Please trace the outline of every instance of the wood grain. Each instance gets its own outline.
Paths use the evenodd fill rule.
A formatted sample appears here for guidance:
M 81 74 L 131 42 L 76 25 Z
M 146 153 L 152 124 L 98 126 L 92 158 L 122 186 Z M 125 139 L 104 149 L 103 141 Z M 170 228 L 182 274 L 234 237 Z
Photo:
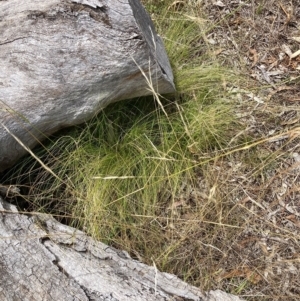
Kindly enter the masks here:
M 171 67 L 161 39 L 156 33 L 151 20 L 138 0 L 126 0 L 122 1 L 110 0 L 25 0 L 0 1 L 0 121 L 29 148 L 33 148 L 40 140 L 62 128 L 81 123 L 89 119 L 110 103 L 122 100 L 150 94 L 146 81 L 139 68 L 151 78 L 158 93 L 171 93 L 175 91 Z M 0 124 L 0 172 L 14 164 L 26 152 Z

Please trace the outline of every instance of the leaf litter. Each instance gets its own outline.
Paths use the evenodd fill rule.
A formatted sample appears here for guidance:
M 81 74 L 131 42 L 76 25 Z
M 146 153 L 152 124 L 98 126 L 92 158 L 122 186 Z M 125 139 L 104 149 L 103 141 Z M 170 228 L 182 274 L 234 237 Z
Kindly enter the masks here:
M 219 256 L 210 262 L 215 268 L 215 283 L 218 288 L 238 292 L 248 300 L 300 300 L 300 116 L 300 77 L 299 73 L 300 67 L 300 8 L 299 1 L 276 0 L 262 1 L 238 1 L 224 0 L 216 2 L 205 0 L 199 2 L 199 6 L 215 25 L 208 33 L 215 40 L 209 46 L 223 64 L 238 71 L 241 75 L 240 82 L 228 83 L 227 89 L 236 99 L 236 116 L 240 123 L 241 131 L 231 139 L 230 145 L 248 142 L 249 145 L 260 139 L 265 141 L 240 152 L 235 152 L 210 165 L 210 175 L 215 178 L 218 189 L 224 200 L 230 200 L 235 203 L 230 213 L 232 217 L 238 214 L 240 219 L 237 223 L 242 229 L 234 238 L 228 238 L 222 247 L 218 246 L 227 256 Z M 203 190 L 208 181 L 199 176 Z M 202 42 L 201 47 L 207 47 Z

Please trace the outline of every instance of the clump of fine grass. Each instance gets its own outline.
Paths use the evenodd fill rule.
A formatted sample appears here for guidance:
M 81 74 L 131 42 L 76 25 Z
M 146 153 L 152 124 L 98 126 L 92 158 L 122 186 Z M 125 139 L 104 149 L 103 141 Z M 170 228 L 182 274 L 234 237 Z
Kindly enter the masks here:
M 175 193 L 180 189 L 183 178 L 193 179 L 193 167 L 196 162 L 192 155 L 193 150 L 212 149 L 220 143 L 220 136 L 228 125 L 230 118 L 224 118 L 224 109 L 220 103 L 218 109 L 214 106 L 203 106 L 197 101 L 180 104 L 170 104 L 165 106 L 168 116 L 164 115 L 159 108 L 152 107 L 146 115 L 135 116 L 134 112 L 143 100 L 138 100 L 131 103 L 130 113 L 125 113 L 117 108 L 110 108 L 98 116 L 90 126 L 85 135 L 94 134 L 88 137 L 89 143 L 84 143 L 72 153 L 75 159 L 68 163 L 64 169 L 69 169 L 70 162 L 73 170 L 80 170 L 80 174 L 74 177 L 72 181 L 79 188 L 82 201 L 78 201 L 74 211 L 83 212 L 83 225 L 88 231 L 98 238 L 105 240 L 112 236 L 132 236 L 132 232 L 138 232 L 141 226 L 159 214 L 166 203 L 172 204 Z M 144 104 L 143 113 L 147 108 L 148 104 Z M 122 123 L 115 123 L 117 118 Z M 138 238 L 137 233 L 133 235 Z
M 159 22 L 163 30 L 163 35 L 173 68 L 178 93 L 166 99 L 160 98 L 163 107 L 157 104 L 155 97 L 136 99 L 111 105 L 84 126 L 73 130 L 58 139 L 40 156 L 58 177 L 53 176 L 39 167 L 37 162 L 23 177 L 29 178 L 30 201 L 32 210 L 49 212 L 79 228 L 84 230 L 95 238 L 125 249 L 138 259 L 151 264 L 153 259 L 158 266 L 166 271 L 173 272 L 197 285 L 200 277 L 199 267 L 188 265 L 189 260 L 194 266 L 196 254 L 189 247 L 183 255 L 183 245 L 187 243 L 189 236 L 200 238 L 200 232 L 207 236 L 214 235 L 214 226 L 204 230 L 194 228 L 200 220 L 215 220 L 223 206 L 215 201 L 216 197 L 212 189 L 204 207 L 193 197 L 189 199 L 193 188 L 197 186 L 198 176 L 206 173 L 207 164 L 202 162 L 212 161 L 210 154 L 223 147 L 227 143 L 233 120 L 231 109 L 222 86 L 230 73 L 208 60 L 208 56 L 202 61 L 195 51 L 195 44 L 199 36 L 195 35 L 198 29 L 197 23 L 177 13 L 171 13 L 168 4 L 162 18 Z M 193 246 L 197 251 L 200 246 Z M 223 226 L 221 218 L 218 222 Z M 182 211 L 177 208 L 187 208 Z M 198 231 L 196 236 L 191 234 Z M 181 195 L 185 196 L 184 202 Z
M 269 143 L 282 135 L 264 138 L 231 128 L 232 120 L 230 104 L 226 101 L 223 87 L 228 77 L 228 72 L 211 63 L 211 53 L 200 48 L 199 38 L 205 40 L 205 28 L 198 28 L 200 20 L 187 3 L 193 1 L 166 1 L 154 0 L 150 2 L 161 35 L 164 39 L 174 72 L 178 94 L 165 99 L 160 98 L 164 111 L 154 97 L 121 102 L 110 106 L 86 125 L 66 132 L 52 142 L 46 152 L 42 149 L 39 155 L 43 160 L 61 180 L 53 177 L 36 163 L 30 162 L 27 174 L 23 172 L 23 176 L 28 178 L 30 209 L 54 213 L 57 217 L 86 231 L 96 238 L 129 251 L 132 256 L 150 264 L 154 262 L 161 270 L 174 273 L 185 280 L 206 290 L 218 288 L 237 294 L 251 295 L 250 300 L 272 300 L 282 293 L 280 286 L 283 261 L 298 263 L 298 232 L 283 227 L 282 221 L 292 227 L 282 214 L 274 214 L 283 210 L 274 201 L 274 182 L 282 183 L 283 174 L 296 179 L 297 175 L 293 167 L 284 168 L 297 148 L 290 141 L 276 147 Z M 299 190 L 295 180 L 284 196 L 291 195 L 289 204 L 299 198 Z M 292 272 L 291 283 L 299 283 L 294 265 L 288 267 Z M 288 135 L 298 140 L 299 131 L 293 129 Z M 268 290 L 273 292 L 272 297 L 268 298 Z M 273 274 L 278 266 L 278 276 Z M 289 214 L 288 219 L 296 218 Z M 290 249 L 286 251 L 288 241 Z

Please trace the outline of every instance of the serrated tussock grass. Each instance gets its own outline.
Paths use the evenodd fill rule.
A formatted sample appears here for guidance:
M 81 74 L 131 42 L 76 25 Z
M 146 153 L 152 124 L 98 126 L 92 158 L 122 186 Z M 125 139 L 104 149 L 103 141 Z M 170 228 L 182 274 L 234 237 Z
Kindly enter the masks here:
M 160 270 L 175 274 L 188 282 L 205 290 L 218 288 L 242 296 L 248 300 L 276 300 L 280 298 L 297 299 L 299 280 L 297 272 L 299 263 L 299 245 L 298 220 L 294 214 L 299 200 L 299 127 L 293 118 L 290 126 L 282 124 L 284 114 L 291 110 L 290 104 L 279 105 L 272 100 L 276 94 L 259 106 L 247 94 L 266 90 L 266 86 L 249 81 L 242 63 L 240 76 L 236 76 L 230 71 L 217 65 L 219 60 L 235 69 L 238 56 L 229 51 L 224 57 L 220 53 L 220 45 L 210 44 L 209 37 L 218 37 L 223 25 L 202 15 L 201 11 L 208 4 L 201 1 L 144 0 L 164 41 L 174 73 L 177 90 L 177 94 L 160 97 L 152 86 L 153 97 L 142 98 L 119 102 L 108 107 L 92 120 L 83 125 L 62 131 L 34 150 L 34 155 L 23 160 L 0 179 L 0 183 L 9 178 L 11 184 L 22 184 L 21 191 L 26 201 L 17 200 L 20 210 L 45 212 L 53 214 L 59 220 L 84 230 L 92 236 L 109 244 L 126 250 L 135 258 L 151 265 L 155 264 Z M 300 81 L 298 77 L 288 80 L 294 83 Z M 231 10 L 223 20 L 227 20 L 232 14 Z M 294 111 L 299 111 L 297 105 L 292 105 Z M 146 80 L 151 84 L 151 79 L 144 74 Z M 236 10 L 247 6 L 240 5 Z
M 210 179 L 209 166 L 208 162 L 214 162 L 212 155 L 224 148 L 230 140 L 234 123 L 231 104 L 227 97 L 225 86 L 232 76 L 229 70 L 222 68 L 207 54 L 199 56 L 196 45 L 200 35 L 198 22 L 174 10 L 167 1 L 155 4 L 160 6 L 162 18 L 156 20 L 158 29 L 164 40 L 174 73 L 177 93 L 166 98 L 159 96 L 159 104 L 156 96 L 118 102 L 109 106 L 84 125 L 63 132 L 51 138 L 46 146 L 34 152 L 52 172 L 51 174 L 33 158 L 24 159 L 12 172 L 12 178 L 18 178 L 24 185 L 23 191 L 27 192 L 27 209 L 51 213 L 59 219 L 85 231 L 96 239 L 126 250 L 136 258 L 150 264 L 154 261 L 159 268 L 178 275 L 194 284 L 199 284 L 200 279 L 210 272 L 197 265 L 197 253 L 202 245 L 200 239 L 192 248 L 189 239 L 204 237 L 213 240 L 217 226 L 226 227 L 225 220 L 221 218 L 223 208 L 217 195 L 218 191 L 212 184 L 205 203 L 195 203 L 195 196 L 189 200 L 195 186 L 198 190 L 198 177 L 207 176 L 207 181 L 214 183 L 216 179 Z M 204 229 L 199 228 L 199 221 L 213 221 Z M 209 275 L 203 286 L 210 287 Z M 184 244 L 190 246 L 183 251 Z M 211 245 L 210 249 L 219 249 Z

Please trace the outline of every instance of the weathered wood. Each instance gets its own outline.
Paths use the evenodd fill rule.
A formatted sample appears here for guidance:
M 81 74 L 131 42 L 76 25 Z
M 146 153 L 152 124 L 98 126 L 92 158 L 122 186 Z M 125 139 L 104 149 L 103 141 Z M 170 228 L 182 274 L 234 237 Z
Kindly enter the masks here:
M 138 0 L 25 0 L 0 1 L 0 172 L 9 167 L 26 152 L 5 129 L 3 125 L 21 140 L 27 147 L 32 148 L 44 137 L 64 127 L 81 123 L 89 119 L 108 104 L 120 100 L 151 94 L 141 70 L 151 79 L 154 89 L 159 93 L 167 93 L 174 92 L 173 75 L 162 41 L 155 31 L 151 20 Z
M 152 301 L 165 300 L 239 301 L 239 298 L 218 290 L 207 293 L 203 293 L 198 289 L 185 283 L 173 275 L 159 272 L 155 267 L 151 267 L 132 259 L 126 252 L 117 250 L 102 243 L 94 241 L 84 233 L 73 228 L 61 224 L 48 215 L 29 215 L 19 214 L 15 207 L 3 201 L 0 196 L 0 300 L 20 300 L 24 301 L 41 300 L 55 300 L 59 301 L 74 300 L 85 300 L 128 301 L 139 300 Z

